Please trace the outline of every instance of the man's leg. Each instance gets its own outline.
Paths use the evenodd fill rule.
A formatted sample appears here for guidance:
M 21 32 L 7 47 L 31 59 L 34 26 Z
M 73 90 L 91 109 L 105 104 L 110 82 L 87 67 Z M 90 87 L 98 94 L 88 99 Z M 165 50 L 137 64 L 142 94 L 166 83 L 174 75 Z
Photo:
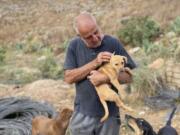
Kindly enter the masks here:
M 114 116 L 110 117 L 103 123 L 100 123 L 100 121 L 96 127 L 96 134 L 94 135 L 119 135 L 120 125 L 120 118 L 118 117 L 112 117 Z
M 78 112 L 74 112 L 70 121 L 69 127 L 71 134 L 72 135 L 95 135 L 94 132 L 97 121 L 96 119 L 82 114 Z

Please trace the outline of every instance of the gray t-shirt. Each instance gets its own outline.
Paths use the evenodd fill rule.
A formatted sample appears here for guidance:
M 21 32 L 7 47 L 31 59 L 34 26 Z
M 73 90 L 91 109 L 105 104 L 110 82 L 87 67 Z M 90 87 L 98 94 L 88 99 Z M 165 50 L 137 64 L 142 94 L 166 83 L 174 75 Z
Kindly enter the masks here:
M 81 39 L 80 37 L 76 37 L 72 39 L 68 47 L 65 60 L 64 67 L 65 70 L 70 69 L 72 69 L 80 67 L 88 63 L 94 59 L 95 59 L 98 53 L 103 51 L 107 51 L 112 53 L 115 52 L 115 54 L 126 56 L 128 59 L 126 66 L 132 69 L 136 67 L 135 63 L 132 60 L 123 47 L 116 38 L 112 37 L 108 35 L 105 35 L 100 46 L 96 48 L 87 48 L 87 47 Z M 104 110 L 98 96 L 94 87 L 91 83 L 87 78 L 75 83 L 76 88 L 76 92 L 75 103 L 74 102 L 75 107 L 74 109 L 86 115 L 93 116 L 97 116 L 102 117 L 104 114 Z M 114 102 L 108 102 L 107 101 L 109 110 L 110 116 L 118 116 L 119 114 L 119 110 L 117 106 L 116 106 Z

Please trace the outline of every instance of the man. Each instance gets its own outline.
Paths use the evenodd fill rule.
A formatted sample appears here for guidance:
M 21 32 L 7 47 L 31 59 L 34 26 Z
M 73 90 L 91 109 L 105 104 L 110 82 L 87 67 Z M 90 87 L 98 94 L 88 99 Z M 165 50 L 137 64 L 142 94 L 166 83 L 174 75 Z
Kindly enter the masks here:
M 119 109 L 114 102 L 108 102 L 109 114 L 110 112 L 109 118 L 104 123 L 100 123 L 100 119 L 103 115 L 104 111 L 102 106 L 97 95 L 94 85 L 98 85 L 104 83 L 108 83 L 109 81 L 108 77 L 95 70 L 105 62 L 109 62 L 112 53 L 115 52 L 115 54 L 123 55 L 127 57 L 129 62 L 125 65 L 132 69 L 135 67 L 135 64 L 122 46 L 115 38 L 108 35 L 103 35 L 99 27 L 96 22 L 96 20 L 90 13 L 84 12 L 76 17 L 74 23 L 74 27 L 78 35 L 78 36 L 72 39 L 68 47 L 64 65 L 65 73 L 64 78 L 66 82 L 71 84 L 75 82 L 76 90 L 76 94 L 74 106 L 74 110 L 75 110 L 69 125 L 70 129 L 72 135 L 118 135 L 120 126 L 119 113 Z

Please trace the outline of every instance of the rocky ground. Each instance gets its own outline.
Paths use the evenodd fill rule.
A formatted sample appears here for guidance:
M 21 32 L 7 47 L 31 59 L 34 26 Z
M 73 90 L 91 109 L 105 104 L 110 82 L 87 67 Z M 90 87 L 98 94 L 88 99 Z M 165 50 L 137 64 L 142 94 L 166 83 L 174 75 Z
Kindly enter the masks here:
M 69 85 L 64 82 L 61 80 L 56 81 L 52 80 L 40 80 L 24 86 L 20 86 L 14 85 L 10 86 L 4 85 L 0 85 L 0 97 L 15 96 L 26 96 L 30 97 L 35 100 L 41 101 L 42 100 L 46 101 L 50 103 L 58 110 L 63 107 L 68 107 L 73 108 L 74 92 L 74 87 L 73 85 Z M 144 118 L 152 124 L 153 128 L 157 131 L 164 125 L 169 113 L 171 110 L 169 109 L 157 111 L 153 110 L 146 106 L 141 103 L 136 102 L 136 100 L 133 101 L 136 103 L 130 104 L 129 104 L 132 108 L 136 110 L 136 113 L 134 113 L 130 114 L 136 117 L 140 117 Z M 133 132 L 126 128 L 124 118 L 125 112 L 121 111 L 122 126 L 121 131 L 123 135 L 133 135 Z M 176 115 L 174 116 L 172 124 L 177 130 L 180 134 L 179 120 L 180 122 L 180 111 L 177 111 Z

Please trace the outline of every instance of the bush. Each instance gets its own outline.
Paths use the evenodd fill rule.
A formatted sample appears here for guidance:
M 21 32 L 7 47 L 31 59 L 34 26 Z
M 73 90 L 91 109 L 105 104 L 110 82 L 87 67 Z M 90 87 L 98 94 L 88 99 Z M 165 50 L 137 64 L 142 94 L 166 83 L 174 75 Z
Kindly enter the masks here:
M 142 98 L 153 95 L 156 93 L 156 89 L 158 82 L 157 77 L 158 79 L 158 73 L 154 71 L 151 70 L 145 66 L 143 66 L 143 67 L 135 69 L 133 73 L 133 83 L 131 85 L 131 92 L 137 93 L 135 94 L 140 98 Z
M 4 63 L 6 51 L 4 48 L 0 47 L 0 65 Z
M 149 41 L 154 37 L 157 37 L 160 33 L 160 28 L 158 24 L 150 18 L 148 17 L 137 17 L 124 21 L 122 21 L 123 26 L 124 24 L 123 28 L 119 29 L 117 34 L 120 39 L 121 40 L 125 43 L 130 45 L 134 47 L 134 46 L 138 46 L 142 47 L 144 42 Z
M 32 72 L 30 72 L 23 68 L 19 68 L 12 66 L 3 66 L 5 67 L 1 67 L 0 69 L 0 73 L 1 79 L 0 77 L 0 82 L 6 84 L 24 84 L 33 82 L 33 81 L 38 79 L 39 77 L 40 79 L 40 73 L 38 72 L 33 72 L 33 69 Z
M 179 16 L 171 23 L 170 28 L 170 30 L 176 32 L 174 33 L 180 34 L 180 16 Z
M 57 79 L 62 78 L 63 74 L 63 70 L 62 66 L 57 64 L 53 56 L 47 56 L 46 58 L 40 61 L 39 60 L 38 67 L 42 74 L 42 78 L 44 78 Z
M 146 51 L 146 54 L 152 58 L 155 59 L 160 57 L 165 59 L 172 58 L 174 55 L 174 53 L 177 47 L 176 45 L 168 46 L 166 46 L 162 44 L 155 44 L 151 43 L 150 45 L 149 43 L 149 46 Z

